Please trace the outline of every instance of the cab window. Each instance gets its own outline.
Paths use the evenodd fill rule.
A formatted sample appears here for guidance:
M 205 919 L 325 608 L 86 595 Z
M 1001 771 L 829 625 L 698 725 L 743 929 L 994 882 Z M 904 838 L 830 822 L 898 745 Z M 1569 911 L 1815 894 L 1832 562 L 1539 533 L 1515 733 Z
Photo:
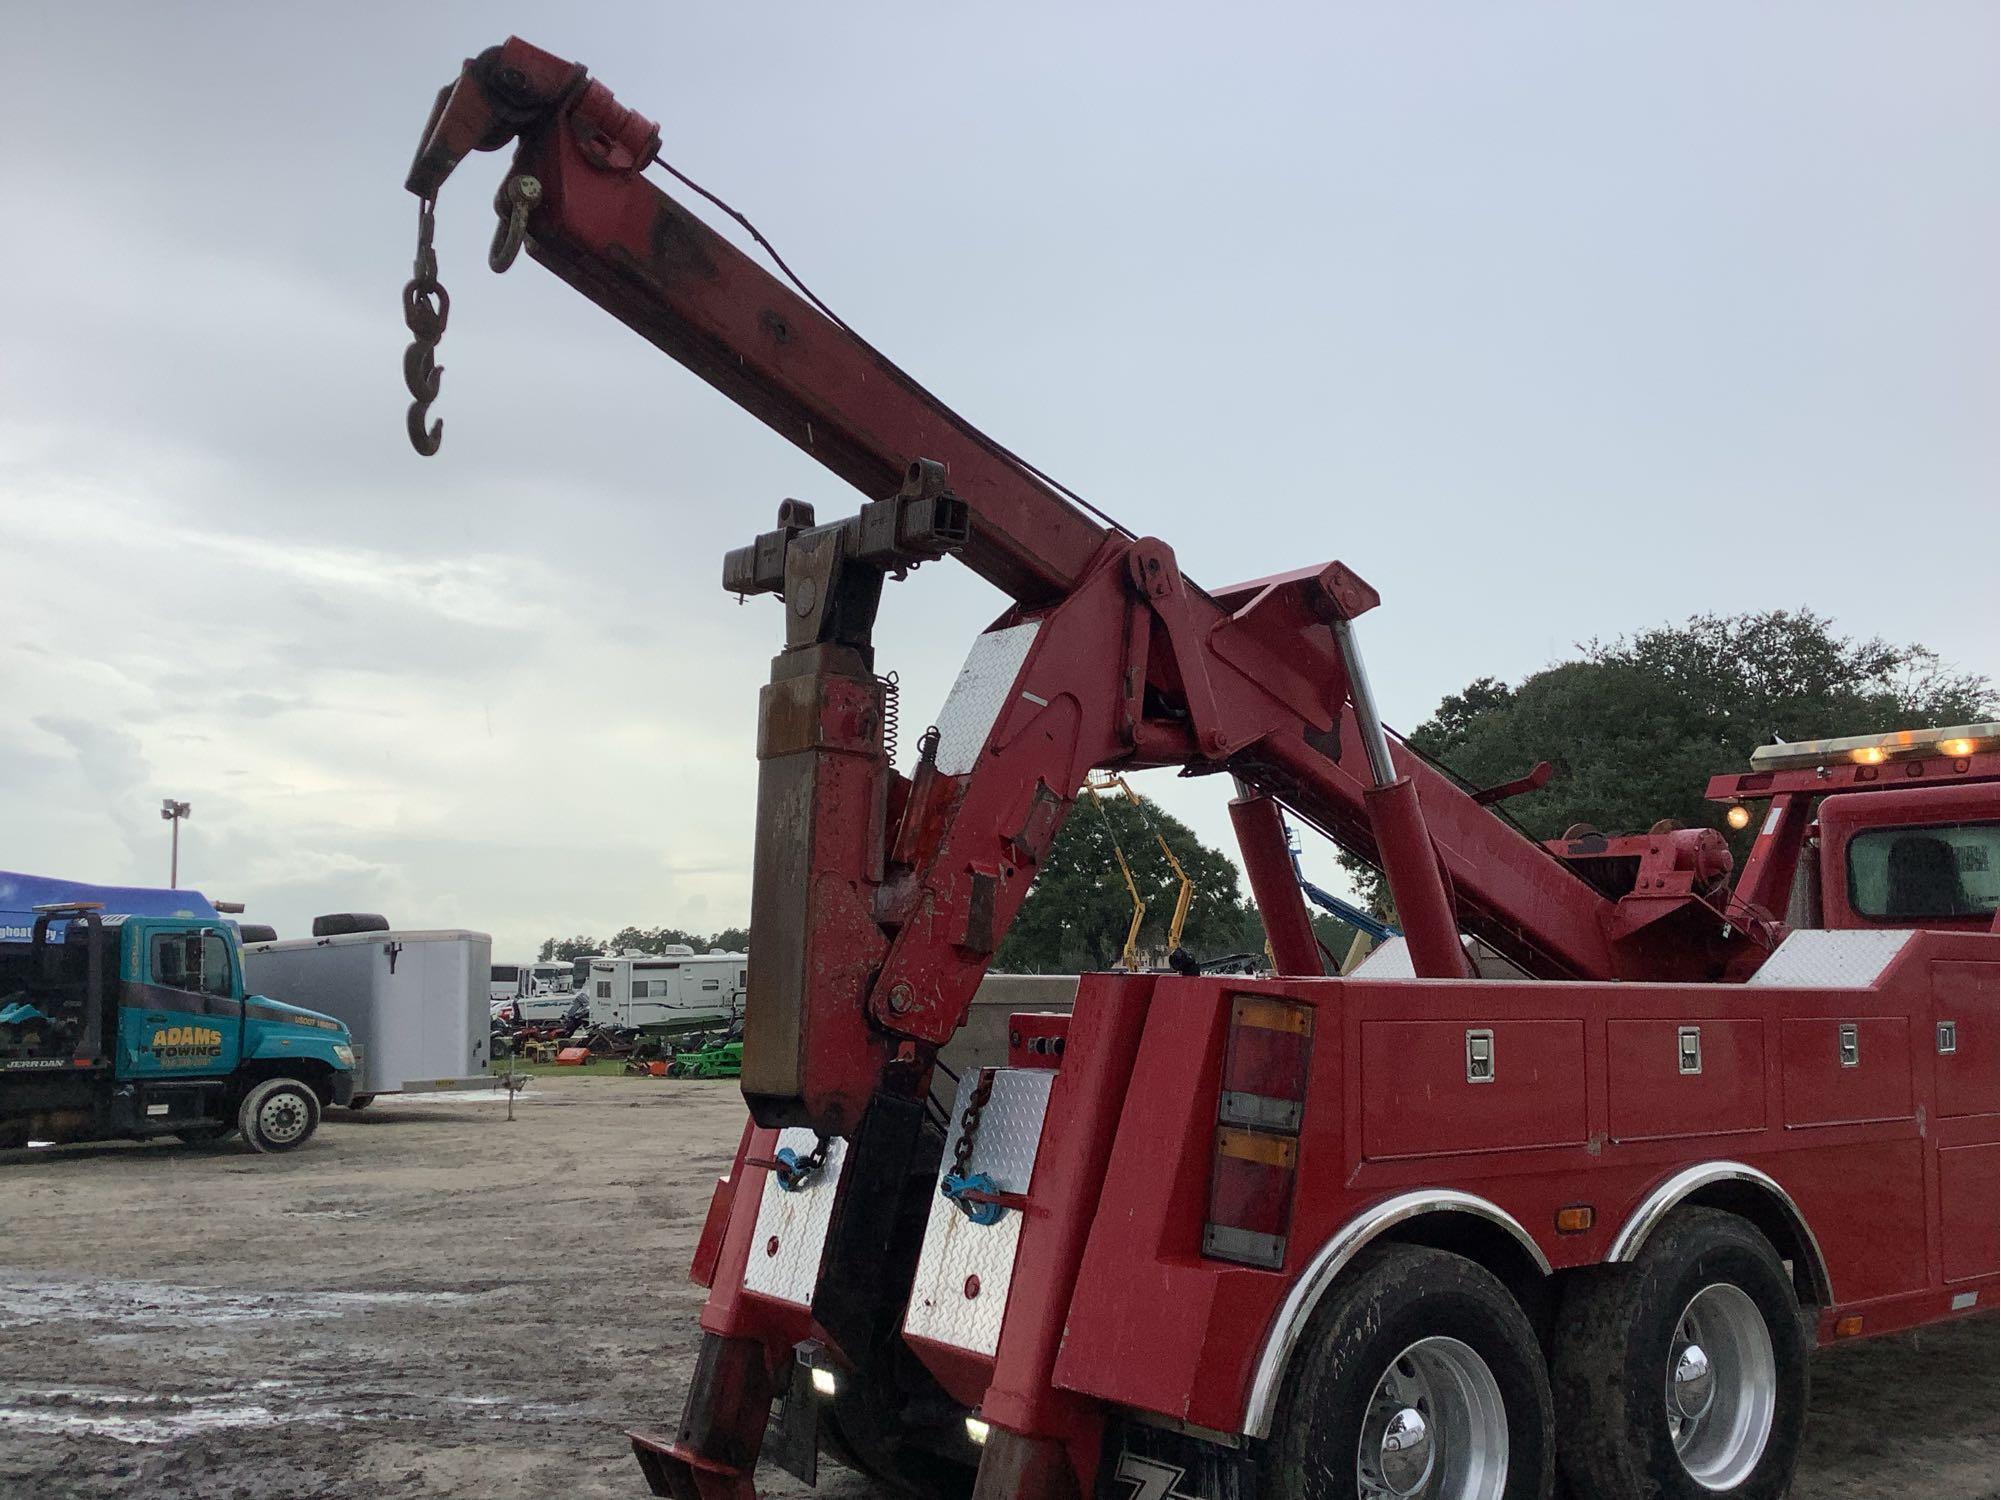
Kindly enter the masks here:
M 152 938 L 151 969 L 153 983 L 163 987 L 195 993 L 226 997 L 232 993 L 232 977 L 227 945 L 219 934 L 198 932 L 159 933 Z
M 2001 840 L 1995 823 L 1958 824 L 1874 829 L 1856 833 L 1846 846 L 1849 905 L 1861 916 L 1897 921 L 1991 916 L 1997 909 L 1997 847 Z

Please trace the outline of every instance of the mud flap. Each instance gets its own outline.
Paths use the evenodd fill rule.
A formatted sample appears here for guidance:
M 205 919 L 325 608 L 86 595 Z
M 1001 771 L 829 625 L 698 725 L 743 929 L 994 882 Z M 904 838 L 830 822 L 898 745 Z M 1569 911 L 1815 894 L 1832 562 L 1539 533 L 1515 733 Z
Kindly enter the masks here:
M 1257 1500 L 1258 1489 L 1254 1464 L 1243 1450 L 1125 1419 L 1108 1426 L 1096 1491 L 1101 1500 Z
M 825 1250 L 811 1304 L 812 1317 L 838 1347 L 859 1363 L 882 1328 L 892 1326 L 909 1293 L 908 1280 L 886 1275 L 885 1268 L 908 1260 L 895 1243 L 901 1217 L 900 1210 L 913 1169 L 924 1170 L 934 1164 L 915 1160 L 926 1117 L 922 1101 L 879 1092 L 874 1096 L 845 1152 L 841 1187 L 827 1231 Z
M 790 1381 L 770 1419 L 762 1454 L 763 1458 L 810 1487 L 817 1486 L 820 1405 L 811 1383 L 811 1369 L 803 1360 L 794 1359 Z

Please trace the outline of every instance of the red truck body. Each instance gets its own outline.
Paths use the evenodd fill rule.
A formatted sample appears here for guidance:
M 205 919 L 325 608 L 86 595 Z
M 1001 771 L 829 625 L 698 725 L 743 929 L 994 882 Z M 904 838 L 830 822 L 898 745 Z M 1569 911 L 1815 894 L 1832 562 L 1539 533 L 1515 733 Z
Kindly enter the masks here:
M 1559 1465 L 1580 1493 L 1617 1493 L 1645 1473 L 1668 1494 L 1768 1496 L 1784 1490 L 1804 1411 L 1803 1342 L 1879 1333 L 1993 1306 L 1997 1287 L 1996 727 L 1778 748 L 1708 788 L 1738 828 L 1766 809 L 1741 875 L 1714 829 L 1533 841 L 1492 810 L 1547 772 L 1483 792 L 1464 787 L 1382 729 L 1355 634 L 1376 593 L 1340 562 L 1208 590 L 1187 579 L 1166 543 L 1129 533 L 958 417 L 808 296 L 785 288 L 648 179 L 660 133 L 577 67 L 514 39 L 477 57 L 439 97 L 406 185 L 423 201 L 416 277 L 405 291 L 412 440 L 430 454 L 445 302 L 429 240 L 433 198 L 464 155 L 515 144 L 491 264 L 527 252 L 870 497 L 857 516 L 825 524 L 797 500 L 724 566 L 725 587 L 784 599 L 786 638 L 759 706 L 759 799 L 743 1085 L 753 1116 L 700 1237 L 704 1343 L 679 1431 L 633 1438 L 654 1492 L 687 1500 L 750 1500 L 760 1457 L 811 1477 L 823 1448 L 906 1494 L 1225 1500 L 1361 1495 L 1409 1500 L 1520 1500 L 1547 1495 Z M 1279 976 L 1085 975 L 1070 1017 L 1020 1017 L 1008 1065 L 966 1074 L 946 1108 L 938 1059 L 1089 774 L 1164 766 L 1232 778 L 1232 817 Z M 884 582 L 950 555 L 1014 600 L 979 640 L 907 777 L 892 763 L 872 632 Z M 1280 808 L 1384 869 L 1406 934 L 1344 977 L 1326 977 L 1286 849 Z

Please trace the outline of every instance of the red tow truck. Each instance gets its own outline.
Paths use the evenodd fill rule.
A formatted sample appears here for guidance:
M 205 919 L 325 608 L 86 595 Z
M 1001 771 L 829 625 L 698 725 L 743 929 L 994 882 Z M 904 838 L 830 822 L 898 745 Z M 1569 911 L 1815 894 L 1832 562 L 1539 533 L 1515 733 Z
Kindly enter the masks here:
M 1532 1500 L 1564 1480 L 1575 1497 L 1771 1497 L 1787 1491 L 1805 1418 L 1809 1347 L 1993 1308 L 1997 1290 L 1996 725 L 1772 747 L 1708 787 L 1732 827 L 1758 825 L 1741 876 L 1720 831 L 1671 827 L 1537 843 L 1494 810 L 1515 785 L 1469 791 L 1383 729 L 1357 639 L 1376 592 L 1338 561 L 1217 588 L 1190 581 L 1167 542 L 1129 532 L 956 415 L 809 296 L 780 283 L 654 182 L 660 131 L 573 64 L 514 39 L 475 57 L 439 96 L 406 184 L 421 200 L 418 270 L 405 295 L 412 441 L 431 453 L 445 307 L 429 232 L 436 193 L 466 154 L 513 145 L 490 264 L 528 254 L 863 492 L 858 514 L 825 523 L 799 501 L 724 564 L 726 589 L 782 598 L 786 636 L 761 700 L 751 962 L 742 1085 L 753 1115 L 699 1240 L 703 1341 L 679 1429 L 632 1437 L 653 1493 L 689 1500 L 751 1500 L 760 1458 L 811 1479 L 824 1452 L 907 1495 L 1138 1500 Z M 1087 974 L 1070 1015 L 1016 1017 L 1008 1063 L 950 1080 L 936 1063 L 1089 774 L 1166 767 L 1229 779 L 1233 823 L 1280 977 Z M 872 632 L 885 581 L 949 556 L 1006 592 L 1013 604 L 978 640 L 907 777 L 891 761 Z M 1281 809 L 1384 870 L 1405 932 L 1346 977 L 1327 977 L 1290 864 Z

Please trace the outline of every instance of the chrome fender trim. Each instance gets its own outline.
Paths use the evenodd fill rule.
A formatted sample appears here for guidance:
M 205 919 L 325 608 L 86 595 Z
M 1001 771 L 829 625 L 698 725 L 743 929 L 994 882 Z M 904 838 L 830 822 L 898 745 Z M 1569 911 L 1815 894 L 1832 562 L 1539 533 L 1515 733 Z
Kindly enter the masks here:
M 1359 1213 L 1330 1238 L 1294 1282 L 1268 1334 L 1253 1375 L 1243 1427 L 1247 1437 L 1268 1437 L 1289 1361 L 1318 1302 L 1357 1253 L 1371 1241 L 1398 1224 L 1433 1213 L 1470 1214 L 1504 1228 L 1530 1256 L 1545 1276 L 1552 1270 L 1543 1251 L 1517 1220 L 1493 1203 L 1469 1193 L 1447 1189 L 1427 1189 L 1399 1195 Z
M 1664 1217 L 1695 1191 L 1720 1182 L 1744 1182 L 1761 1190 L 1783 1210 L 1811 1255 L 1808 1278 L 1825 1306 L 1835 1303 L 1825 1257 L 1808 1222 L 1788 1192 L 1770 1174 L 1736 1161 L 1718 1160 L 1682 1169 L 1656 1187 L 1629 1216 L 1606 1255 L 1607 1263 L 1631 1263 Z

